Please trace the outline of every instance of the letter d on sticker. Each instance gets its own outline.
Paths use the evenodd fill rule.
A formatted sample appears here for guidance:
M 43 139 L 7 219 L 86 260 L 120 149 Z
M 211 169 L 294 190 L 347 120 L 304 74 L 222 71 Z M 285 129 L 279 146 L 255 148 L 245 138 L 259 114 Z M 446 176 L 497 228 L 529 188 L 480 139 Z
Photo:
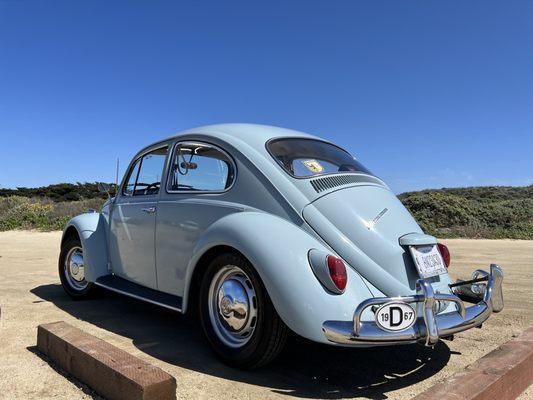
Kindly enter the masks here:
M 403 321 L 403 309 L 397 306 L 394 306 L 389 308 L 390 324 L 391 327 L 396 327 L 401 325 Z

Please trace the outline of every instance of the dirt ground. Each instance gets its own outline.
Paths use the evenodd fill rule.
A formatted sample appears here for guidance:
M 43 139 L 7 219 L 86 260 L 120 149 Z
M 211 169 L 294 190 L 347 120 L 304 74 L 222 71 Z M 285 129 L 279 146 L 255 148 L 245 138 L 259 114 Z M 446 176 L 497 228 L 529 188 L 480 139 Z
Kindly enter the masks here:
M 57 274 L 57 262 L 60 232 L 43 233 L 15 231 L 0 233 L 0 399 L 87 399 L 99 397 L 88 388 L 54 368 L 36 349 L 36 326 L 42 323 L 64 320 L 162 368 L 176 377 L 178 386 L 177 395 L 178 399 L 195 398 L 240 399 L 255 398 L 268 399 L 292 397 L 319 399 L 363 398 L 380 399 L 408 399 L 449 376 L 518 334 L 533 322 L 533 241 L 487 240 L 446 240 L 452 255 L 451 273 L 456 277 L 467 278 L 473 269 L 487 266 L 492 261 L 504 267 L 505 310 L 491 318 L 481 329 L 475 329 L 456 335 L 454 342 L 440 342 L 433 350 L 416 345 L 368 349 L 342 349 L 319 345 L 296 338 L 291 339 L 286 349 L 276 362 L 258 371 L 244 372 L 227 368 L 215 358 L 193 319 L 134 300 L 110 293 L 102 293 L 91 300 L 74 302 L 63 293 Z M 531 395 L 531 388 L 522 397 Z

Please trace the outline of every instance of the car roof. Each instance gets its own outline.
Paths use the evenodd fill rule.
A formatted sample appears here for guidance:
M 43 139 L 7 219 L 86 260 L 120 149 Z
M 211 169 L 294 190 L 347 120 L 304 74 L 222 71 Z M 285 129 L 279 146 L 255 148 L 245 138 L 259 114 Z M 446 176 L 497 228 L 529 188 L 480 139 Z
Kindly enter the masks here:
M 297 137 L 324 140 L 320 138 L 300 131 L 290 129 L 267 125 L 243 123 L 227 123 L 219 124 L 207 125 L 181 131 L 176 134 L 159 141 L 151 144 L 142 149 L 138 154 L 161 143 L 173 141 L 183 136 L 185 138 L 192 136 L 200 138 L 203 136 L 208 137 L 215 137 L 237 147 L 243 142 L 257 150 L 265 148 L 265 143 L 274 138 L 289 137 Z
M 278 137 L 304 137 L 315 138 L 317 137 L 299 131 L 275 126 L 258 124 L 242 123 L 228 123 L 224 124 L 207 125 L 191 129 L 181 132 L 175 136 L 192 133 L 204 133 L 221 134 L 235 138 L 248 141 L 251 139 L 262 143 L 262 145 L 270 139 Z

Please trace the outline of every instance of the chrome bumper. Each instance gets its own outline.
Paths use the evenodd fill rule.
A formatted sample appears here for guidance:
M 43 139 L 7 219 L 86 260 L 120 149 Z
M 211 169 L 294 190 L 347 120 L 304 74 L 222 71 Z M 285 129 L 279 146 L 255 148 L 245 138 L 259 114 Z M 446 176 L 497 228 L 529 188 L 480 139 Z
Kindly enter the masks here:
M 434 346 L 440 338 L 448 337 L 456 333 L 481 325 L 493 312 L 498 313 L 504 308 L 502 291 L 503 271 L 499 266 L 492 264 L 489 273 L 483 270 L 476 270 L 471 278 L 479 280 L 479 277 L 486 277 L 486 284 L 472 283 L 469 293 L 478 293 L 482 300 L 478 303 L 467 308 L 457 295 L 435 293 L 429 282 L 423 279 L 417 280 L 417 294 L 411 296 L 391 298 L 387 297 L 371 298 L 364 301 L 356 308 L 352 321 L 324 321 L 322 328 L 327 339 L 332 342 L 347 345 L 354 344 L 380 345 L 422 342 L 427 346 Z M 392 332 L 381 330 L 374 321 L 361 321 L 362 313 L 369 307 L 380 305 L 391 301 L 399 301 L 407 303 L 422 303 L 423 315 L 418 317 L 414 325 L 402 331 Z M 452 312 L 435 315 L 435 305 L 437 301 L 451 302 L 455 303 L 457 312 Z M 460 291 L 453 288 L 453 292 L 460 295 Z

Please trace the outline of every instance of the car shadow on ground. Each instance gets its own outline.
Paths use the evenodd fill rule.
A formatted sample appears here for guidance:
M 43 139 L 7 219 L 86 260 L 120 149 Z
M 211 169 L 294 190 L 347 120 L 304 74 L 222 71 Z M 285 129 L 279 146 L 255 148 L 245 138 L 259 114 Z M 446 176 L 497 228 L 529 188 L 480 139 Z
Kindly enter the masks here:
M 412 385 L 431 377 L 447 364 L 451 353 L 449 347 L 441 341 L 432 349 L 417 345 L 355 349 L 338 348 L 314 343 L 295 336 L 290 338 L 284 351 L 274 362 L 256 371 L 241 371 L 225 366 L 214 355 L 204 337 L 200 327 L 193 318 L 126 297 L 102 290 L 92 300 L 74 301 L 67 296 L 59 284 L 47 284 L 30 290 L 34 295 L 55 305 L 72 316 L 119 335 L 130 338 L 137 348 L 153 357 L 173 365 L 222 378 L 268 388 L 274 392 L 304 398 L 339 399 L 349 397 L 364 397 L 372 399 L 386 399 L 388 392 Z

